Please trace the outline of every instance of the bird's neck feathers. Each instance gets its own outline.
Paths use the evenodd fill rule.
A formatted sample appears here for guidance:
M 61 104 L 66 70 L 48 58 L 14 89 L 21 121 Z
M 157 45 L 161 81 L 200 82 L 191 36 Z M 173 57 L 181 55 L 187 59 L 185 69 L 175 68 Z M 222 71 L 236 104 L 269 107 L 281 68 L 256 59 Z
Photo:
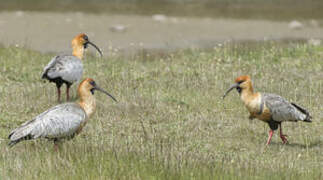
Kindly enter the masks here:
M 89 118 L 95 111 L 96 107 L 96 101 L 94 96 L 90 91 L 86 90 L 78 89 L 80 98 L 79 104 L 83 109 L 86 113 Z
M 82 60 L 84 52 L 84 46 L 78 42 L 73 40 L 72 43 L 73 55 L 77 57 L 81 60 Z
M 256 113 L 260 111 L 261 99 L 261 94 L 257 92 L 255 93 L 253 89 L 251 81 L 248 81 L 246 85 L 241 92 L 241 99 L 248 110 L 251 114 L 252 114 Z
M 251 81 L 248 81 L 244 88 L 242 90 L 240 95 L 243 102 L 244 100 L 245 104 L 247 101 L 250 101 L 259 96 L 257 95 L 260 93 L 255 93 L 253 89 L 253 87 Z

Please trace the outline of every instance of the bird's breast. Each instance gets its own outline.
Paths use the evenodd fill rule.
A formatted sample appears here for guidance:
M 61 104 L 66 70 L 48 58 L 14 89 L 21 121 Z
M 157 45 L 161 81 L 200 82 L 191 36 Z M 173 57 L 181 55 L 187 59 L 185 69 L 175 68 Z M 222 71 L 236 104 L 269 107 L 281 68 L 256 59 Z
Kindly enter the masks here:
M 92 116 L 91 115 L 95 112 L 96 106 L 95 98 L 93 98 L 92 96 L 88 98 L 85 98 L 85 100 L 80 102 L 80 105 L 86 113 L 86 114 L 88 118 Z
M 242 94 L 241 98 L 248 110 L 251 114 L 258 113 L 260 111 L 261 105 L 261 96 L 259 96 L 256 94 L 257 95 L 249 96 L 243 96 Z
M 263 101 L 260 93 L 257 93 L 252 96 L 242 97 L 242 99 L 251 116 L 263 121 L 269 121 L 271 118 L 270 110 L 266 107 L 265 102 Z

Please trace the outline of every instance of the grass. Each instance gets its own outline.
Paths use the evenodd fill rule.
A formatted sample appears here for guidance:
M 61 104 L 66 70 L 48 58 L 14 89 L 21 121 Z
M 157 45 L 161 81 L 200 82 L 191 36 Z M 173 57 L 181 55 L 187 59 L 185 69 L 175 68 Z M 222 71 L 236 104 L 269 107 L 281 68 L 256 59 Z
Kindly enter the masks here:
M 269 19 L 277 20 L 312 19 L 322 19 L 323 11 L 322 12 L 323 4 L 322 0 L 283 0 L 285 1 L 277 0 L 90 0 L 92 1 L 84 0 L 17 0 L 1 0 L 0 6 L 0 10 L 5 11 L 9 10 L 42 11 L 69 12 L 78 12 L 97 13 L 120 14 L 153 15 L 151 14 L 161 13 L 173 16 L 188 16 L 209 17 L 213 17 L 217 18 L 222 17 L 236 18 Z
M 54 84 L 45 83 L 39 79 L 42 68 L 51 58 L 53 54 L 42 54 L 22 48 L 0 48 L 0 179 L 156 179 L 309 179 L 323 179 L 323 173 L 323 125 L 323 87 L 323 46 L 315 47 L 300 43 L 282 45 L 274 43 L 259 43 L 249 46 L 242 44 L 226 44 L 210 50 L 185 50 L 171 53 L 157 54 L 140 53 L 136 56 L 128 57 L 118 54 L 100 59 L 89 55 L 84 59 L 85 72 L 84 77 L 93 77 L 98 84 L 116 97 L 120 101 L 116 104 L 102 94 L 96 93 L 98 102 L 97 111 L 79 136 L 62 144 L 59 152 L 54 152 L 52 143 L 45 140 L 23 142 L 10 149 L 7 145 L 7 136 L 10 130 L 56 104 L 56 90 Z M 313 123 L 296 123 L 288 122 L 283 124 L 284 132 L 289 135 L 289 144 L 283 145 L 276 132 L 270 146 L 266 147 L 265 143 L 269 127 L 259 120 L 249 121 L 247 111 L 234 91 L 223 101 L 221 97 L 237 75 L 248 74 L 252 76 L 257 91 L 276 93 L 307 108 L 313 116 Z M 73 96 L 76 97 L 76 85 L 73 85 Z

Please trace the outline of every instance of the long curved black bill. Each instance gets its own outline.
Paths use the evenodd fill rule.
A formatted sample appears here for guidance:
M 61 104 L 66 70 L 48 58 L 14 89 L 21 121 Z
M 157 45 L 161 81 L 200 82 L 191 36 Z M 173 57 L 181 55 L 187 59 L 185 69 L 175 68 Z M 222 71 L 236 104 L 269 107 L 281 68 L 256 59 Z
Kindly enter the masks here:
M 229 92 L 235 88 L 239 87 L 239 84 L 237 83 L 235 84 L 233 84 L 225 93 L 222 98 L 224 99 Z
M 93 43 L 89 41 L 87 43 L 91 45 L 100 53 L 101 57 L 103 56 L 103 55 L 100 49 Z
M 101 88 L 96 85 L 95 88 L 97 90 L 107 95 L 112 98 L 115 102 L 118 102 L 113 96 Z

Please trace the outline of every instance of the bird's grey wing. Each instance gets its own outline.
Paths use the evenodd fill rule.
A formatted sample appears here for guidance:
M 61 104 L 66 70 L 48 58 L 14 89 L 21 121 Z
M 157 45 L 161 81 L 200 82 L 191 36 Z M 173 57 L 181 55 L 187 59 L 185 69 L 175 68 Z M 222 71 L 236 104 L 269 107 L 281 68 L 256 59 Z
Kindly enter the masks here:
M 41 137 L 50 138 L 59 138 L 71 136 L 75 133 L 84 121 L 86 121 L 87 116 L 83 109 L 77 104 L 73 103 L 68 103 L 64 104 L 61 104 L 53 107 L 39 115 L 32 120 L 25 123 L 10 133 L 9 137 L 11 141 L 19 141 L 19 139 L 29 136 L 28 140 L 32 138 L 32 139 Z
M 53 79 L 59 77 L 68 82 L 73 83 L 80 80 L 82 76 L 83 70 L 83 65 L 80 59 L 72 55 L 62 55 L 60 56 L 56 56 L 54 60 L 54 57 L 49 64 L 45 67 L 44 71 L 47 75 L 49 78 Z
M 301 112 L 290 103 L 286 100 L 280 96 L 273 94 L 265 94 L 267 93 L 261 95 L 265 103 L 266 107 L 270 109 L 272 115 L 272 119 L 275 121 L 279 122 L 286 121 L 301 121 L 305 120 L 306 116 L 306 115 Z

